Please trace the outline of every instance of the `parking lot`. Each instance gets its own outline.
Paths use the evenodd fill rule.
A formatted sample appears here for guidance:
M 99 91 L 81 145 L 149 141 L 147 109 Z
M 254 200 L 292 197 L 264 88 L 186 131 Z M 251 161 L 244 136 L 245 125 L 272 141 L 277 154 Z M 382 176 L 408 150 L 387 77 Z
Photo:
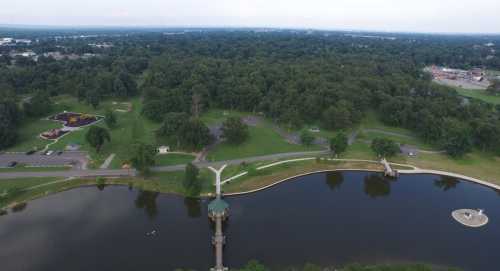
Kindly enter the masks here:
M 16 162 L 23 165 L 35 167 L 65 166 L 71 165 L 76 169 L 85 169 L 88 161 L 87 154 L 86 152 L 64 152 L 59 155 L 55 153 L 50 154 L 52 155 L 47 155 L 40 153 L 36 153 L 29 155 L 22 153 L 0 153 L 0 167 L 8 167 L 11 162 Z

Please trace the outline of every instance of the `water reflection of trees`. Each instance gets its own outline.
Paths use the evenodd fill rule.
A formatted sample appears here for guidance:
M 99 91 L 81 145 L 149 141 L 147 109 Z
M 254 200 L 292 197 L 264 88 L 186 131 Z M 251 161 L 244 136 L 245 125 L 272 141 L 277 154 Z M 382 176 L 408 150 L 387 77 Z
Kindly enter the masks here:
M 369 196 L 373 198 L 389 196 L 391 191 L 391 182 L 395 181 L 395 179 L 390 179 L 379 174 L 371 174 L 365 177 L 364 178 L 364 192 Z
M 333 190 L 339 190 L 341 185 L 342 184 L 344 180 L 344 176 L 342 172 L 335 171 L 331 171 L 326 173 L 326 183 L 332 191 Z
M 28 204 L 25 202 L 21 203 L 15 205 L 11 208 L 12 212 L 20 212 L 24 211 L 27 207 Z
M 444 192 L 445 191 L 456 188 L 460 181 L 456 178 L 448 176 L 440 176 L 440 179 L 434 181 L 434 185 L 437 187 L 441 188 Z
M 189 217 L 196 218 L 201 216 L 201 200 L 197 198 L 190 198 L 186 197 L 185 199 L 184 197 L 184 203 L 187 210 L 187 213 Z
M 135 204 L 137 208 L 144 209 L 147 215 L 152 219 L 156 217 L 158 213 L 157 205 L 156 200 L 159 194 L 158 192 L 144 191 L 140 190 L 135 201 Z

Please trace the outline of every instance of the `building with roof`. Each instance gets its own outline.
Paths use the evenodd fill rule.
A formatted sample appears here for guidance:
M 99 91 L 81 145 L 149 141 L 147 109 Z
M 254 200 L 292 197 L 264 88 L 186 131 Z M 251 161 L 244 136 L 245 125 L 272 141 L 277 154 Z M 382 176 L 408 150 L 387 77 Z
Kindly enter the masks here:
M 226 218 L 228 215 L 229 208 L 229 204 L 225 201 L 223 199 L 217 198 L 216 199 L 210 202 L 208 206 L 208 213 L 209 217 L 213 219 L 219 216 L 219 217 Z

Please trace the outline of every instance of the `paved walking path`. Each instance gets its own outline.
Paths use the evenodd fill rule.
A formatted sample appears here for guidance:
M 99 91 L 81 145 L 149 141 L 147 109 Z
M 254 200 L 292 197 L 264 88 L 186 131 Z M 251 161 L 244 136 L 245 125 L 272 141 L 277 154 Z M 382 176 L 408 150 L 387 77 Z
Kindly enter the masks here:
M 119 169 L 115 170 L 107 169 L 99 169 L 95 170 L 80 170 L 58 171 L 36 172 L 10 172 L 0 173 L 0 179 L 28 178 L 31 177 L 95 177 L 100 176 L 107 177 L 135 176 L 137 172 L 133 169 Z M 201 168 L 205 168 L 210 166 L 215 167 L 219 167 L 225 164 L 232 165 L 240 164 L 243 162 L 269 161 L 287 158 L 306 156 L 312 156 L 328 154 L 328 151 L 313 151 L 311 152 L 299 152 L 275 154 L 230 160 L 226 161 L 208 162 L 194 162 L 195 165 Z M 178 165 L 157 167 L 153 167 L 151 171 L 166 172 L 184 170 L 185 164 Z
M 137 173 L 135 169 L 120 169 L 116 170 L 106 169 L 100 169 L 96 170 L 79 170 L 59 171 L 37 172 L 8 172 L 0 173 L 0 179 L 30 178 L 31 177 L 62 177 L 66 178 L 75 177 L 96 177 L 100 176 L 105 177 L 119 177 L 136 176 Z M 244 162 L 269 161 L 289 158 L 309 156 L 315 156 L 330 153 L 327 151 L 316 151 L 312 152 L 301 152 L 276 154 L 223 161 L 213 162 L 199 162 L 194 164 L 201 168 L 214 167 L 220 167 L 225 164 L 230 165 L 236 165 Z M 449 176 L 478 183 L 495 189 L 500 190 L 500 186 L 486 181 L 463 175 L 445 171 L 421 169 L 410 165 L 403 164 L 391 163 L 391 165 L 398 165 L 414 168 L 407 170 L 399 169 L 398 172 L 404 174 L 432 174 Z M 168 172 L 183 170 L 186 165 L 174 165 L 172 166 L 156 167 L 152 168 L 153 171 Z M 367 162 L 376 163 L 379 161 L 355 159 L 328 159 L 335 161 L 340 161 Z
M 116 154 L 112 153 L 114 154 L 109 155 L 107 158 L 100 167 L 100 169 L 107 169 L 116 155 Z

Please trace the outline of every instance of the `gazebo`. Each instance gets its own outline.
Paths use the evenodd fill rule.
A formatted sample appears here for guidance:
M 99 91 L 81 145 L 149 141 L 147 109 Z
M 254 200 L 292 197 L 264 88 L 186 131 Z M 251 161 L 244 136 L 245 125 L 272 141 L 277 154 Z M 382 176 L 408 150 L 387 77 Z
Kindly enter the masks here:
M 219 198 L 217 198 L 209 203 L 208 208 L 208 214 L 211 219 L 214 219 L 219 216 L 224 219 L 228 216 L 229 204 L 223 200 Z

